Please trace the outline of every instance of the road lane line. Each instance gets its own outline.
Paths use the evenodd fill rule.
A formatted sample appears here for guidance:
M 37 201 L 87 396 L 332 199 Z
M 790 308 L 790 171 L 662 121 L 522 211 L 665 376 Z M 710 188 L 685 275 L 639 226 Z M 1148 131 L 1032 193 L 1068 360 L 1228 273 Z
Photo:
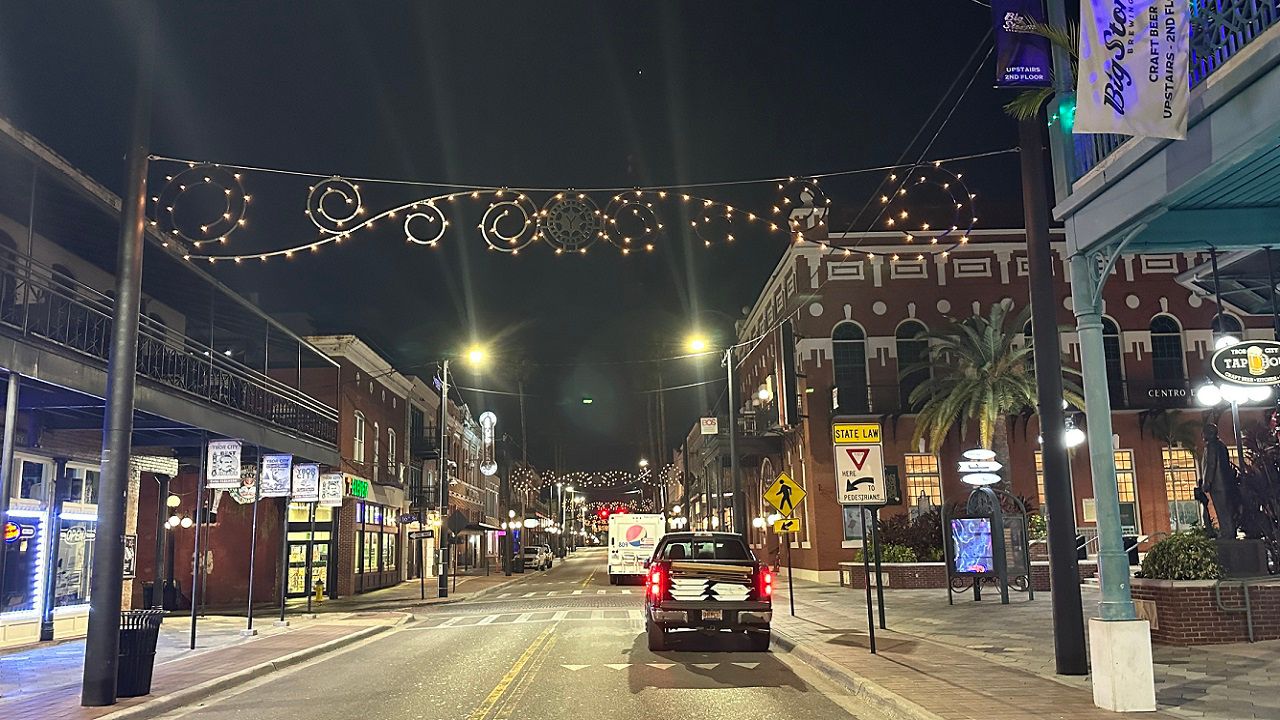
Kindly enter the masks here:
M 584 580 L 580 586 L 586 588 L 590 583 L 594 576 L 597 571 L 593 570 Z
M 516 661 L 481 704 L 469 715 L 468 720 L 482 720 L 486 717 L 501 698 L 511 684 L 518 677 L 525 666 L 534 656 L 555 630 L 556 626 L 552 625 L 542 632 L 529 646 Z

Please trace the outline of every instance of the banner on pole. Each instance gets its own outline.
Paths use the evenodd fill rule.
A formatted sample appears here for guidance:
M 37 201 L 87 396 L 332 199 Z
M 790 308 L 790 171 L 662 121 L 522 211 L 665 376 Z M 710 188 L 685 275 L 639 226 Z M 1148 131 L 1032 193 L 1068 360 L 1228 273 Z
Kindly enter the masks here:
M 241 476 L 241 442 L 237 440 L 216 440 L 208 442 L 207 451 L 206 480 L 206 487 L 212 489 L 227 489 L 239 487 L 242 483 Z
M 992 0 L 991 6 L 993 15 L 996 56 L 996 86 L 1001 87 L 1047 87 L 1051 85 L 1051 49 L 1049 39 L 1035 31 L 1046 22 L 1043 0 Z
M 317 502 L 319 498 L 319 483 L 320 473 L 318 464 L 300 464 L 293 467 L 292 499 L 297 502 Z
M 260 486 L 259 497 L 288 497 L 290 492 L 292 461 L 292 456 L 287 454 L 269 454 L 263 456 L 259 482 Z
M 1184 0 L 1082 0 L 1076 113 L 1073 133 L 1111 133 L 1145 137 L 1185 139 L 1187 130 L 1189 95 L 1189 3 Z
M 319 501 L 322 506 L 341 506 L 345 493 L 345 482 L 343 474 L 339 472 L 321 474 L 319 481 Z

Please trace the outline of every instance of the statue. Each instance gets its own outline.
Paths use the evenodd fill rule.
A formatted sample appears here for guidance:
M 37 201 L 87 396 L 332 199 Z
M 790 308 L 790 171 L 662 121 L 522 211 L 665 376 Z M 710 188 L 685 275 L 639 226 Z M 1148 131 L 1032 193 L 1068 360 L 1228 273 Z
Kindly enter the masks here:
M 1212 530 L 1214 526 L 1208 508 L 1210 498 L 1217 518 L 1220 537 L 1231 539 L 1236 537 L 1240 528 L 1240 503 L 1238 469 L 1231 463 L 1227 447 L 1219 438 L 1217 425 L 1207 421 L 1203 427 L 1203 437 L 1205 442 L 1203 475 L 1196 489 L 1196 497 L 1202 504 L 1202 515 L 1205 527 Z

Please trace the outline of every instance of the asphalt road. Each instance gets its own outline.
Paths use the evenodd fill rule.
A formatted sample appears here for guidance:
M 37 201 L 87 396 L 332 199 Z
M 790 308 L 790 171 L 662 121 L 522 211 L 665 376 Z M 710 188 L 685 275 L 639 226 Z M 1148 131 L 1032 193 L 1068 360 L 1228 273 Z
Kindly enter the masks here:
M 609 586 L 602 551 L 584 551 L 546 572 L 528 573 L 518 582 L 471 601 L 419 611 L 415 621 L 341 651 L 216 696 L 198 705 L 165 715 L 170 719 L 337 720 L 466 720 L 605 717 L 621 719 L 748 718 L 868 718 L 846 692 L 780 652 L 752 653 L 737 638 L 690 638 L 664 653 L 648 652 L 641 618 L 642 588 Z

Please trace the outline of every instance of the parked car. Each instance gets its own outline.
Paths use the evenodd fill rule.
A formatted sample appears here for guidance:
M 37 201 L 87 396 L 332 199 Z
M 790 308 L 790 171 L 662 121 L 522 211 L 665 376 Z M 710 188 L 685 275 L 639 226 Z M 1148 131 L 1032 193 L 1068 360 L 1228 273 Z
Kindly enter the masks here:
M 549 555 L 543 546 L 530 545 L 526 545 L 523 550 L 524 566 L 526 570 L 543 570 L 550 567 L 549 559 Z
M 644 612 L 648 646 L 653 651 L 666 650 L 669 632 L 684 631 L 705 633 L 742 632 L 749 637 L 751 650 L 768 651 L 771 637 L 773 575 L 767 566 L 757 560 L 742 538 L 737 534 L 717 532 L 677 532 L 666 534 L 659 542 L 647 566 Z

